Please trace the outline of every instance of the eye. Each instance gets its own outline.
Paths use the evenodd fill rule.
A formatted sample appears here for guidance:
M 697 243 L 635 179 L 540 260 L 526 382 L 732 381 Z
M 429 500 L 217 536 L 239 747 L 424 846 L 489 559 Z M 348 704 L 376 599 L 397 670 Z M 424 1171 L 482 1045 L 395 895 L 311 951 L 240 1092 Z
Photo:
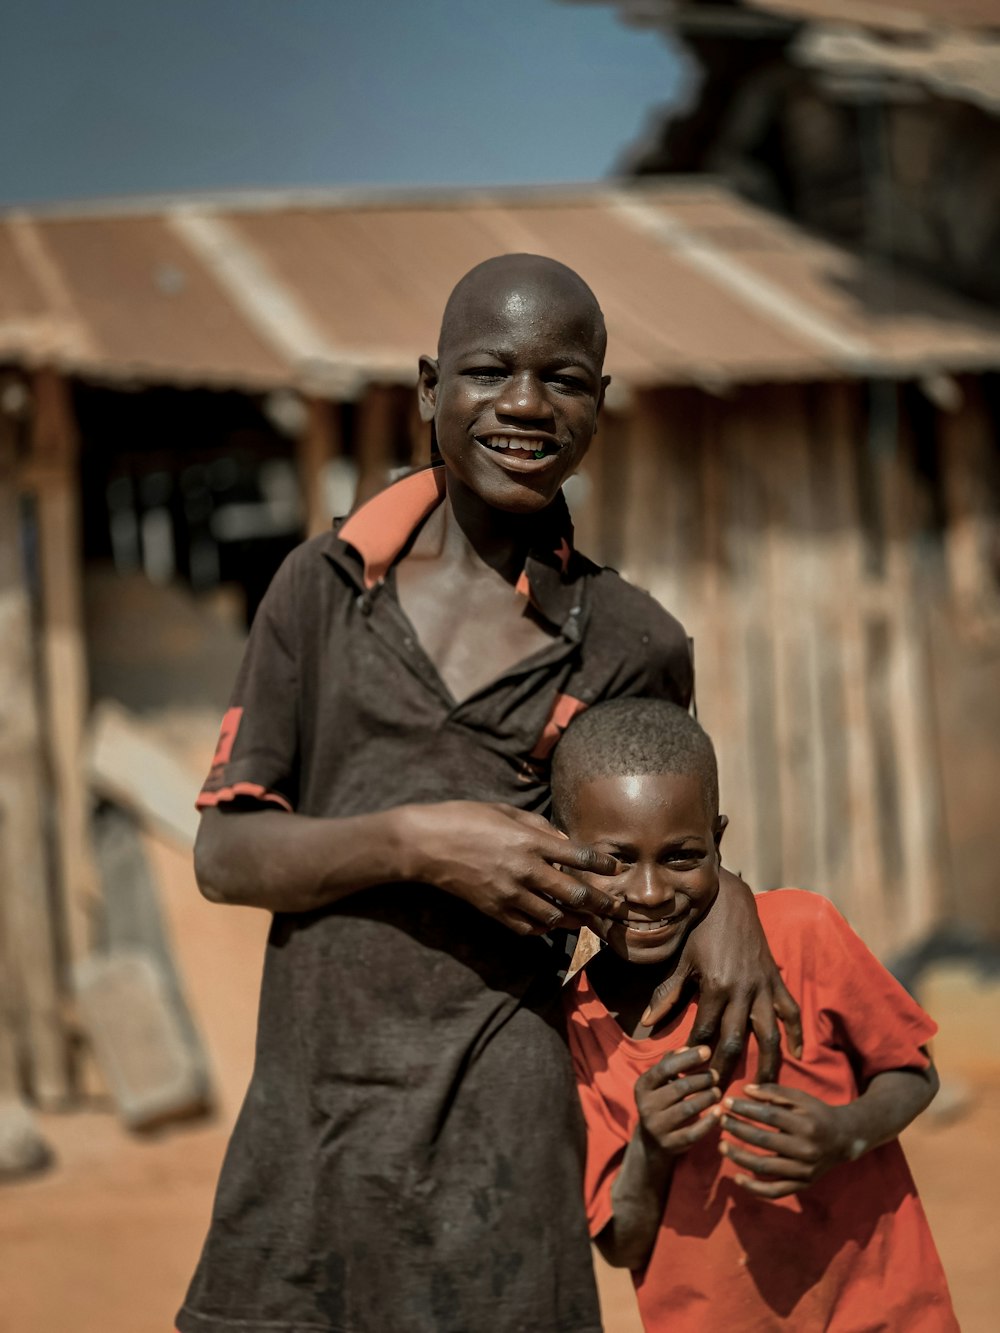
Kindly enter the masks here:
M 589 386 L 586 380 L 578 376 L 567 374 L 557 374 L 549 377 L 549 382 L 564 391 L 574 393 L 585 393 L 589 391 Z
M 706 855 L 702 852 L 689 849 L 671 849 L 661 854 L 659 859 L 660 864 L 668 866 L 672 869 L 681 871 L 698 869 L 703 863 Z
M 478 382 L 485 383 L 499 382 L 507 377 L 507 373 L 503 368 L 483 366 L 471 368 L 462 372 L 463 377 L 472 379 Z

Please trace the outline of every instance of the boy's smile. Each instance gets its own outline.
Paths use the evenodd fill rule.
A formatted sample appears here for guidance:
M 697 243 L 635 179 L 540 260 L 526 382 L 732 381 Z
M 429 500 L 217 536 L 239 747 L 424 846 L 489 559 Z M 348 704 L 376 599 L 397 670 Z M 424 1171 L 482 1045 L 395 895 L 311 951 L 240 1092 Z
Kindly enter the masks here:
M 592 927 L 620 957 L 630 962 L 661 963 L 678 952 L 688 931 L 708 911 L 717 896 L 719 880 L 719 845 L 727 820 L 709 810 L 702 781 L 693 774 L 664 774 L 597 777 L 580 783 L 573 794 L 567 831 L 574 840 L 615 856 L 624 869 L 614 880 L 600 879 L 603 888 L 624 900 L 627 912 L 623 919 L 597 919 Z

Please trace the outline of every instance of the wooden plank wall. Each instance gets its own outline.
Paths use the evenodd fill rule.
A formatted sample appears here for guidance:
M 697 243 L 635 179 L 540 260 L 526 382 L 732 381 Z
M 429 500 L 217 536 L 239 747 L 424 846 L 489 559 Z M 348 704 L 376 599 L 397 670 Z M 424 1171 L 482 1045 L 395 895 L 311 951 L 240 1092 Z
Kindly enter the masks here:
M 626 416 L 608 417 L 587 466 L 581 545 L 651 592 L 681 619 L 695 639 L 698 713 L 718 745 L 724 806 L 732 821 L 727 836 L 727 861 L 760 889 L 793 884 L 829 894 L 875 949 L 885 954 L 919 937 L 934 922 L 940 902 L 943 856 L 941 801 L 919 568 L 915 559 L 914 477 L 906 431 L 875 441 L 864 386 L 837 384 L 756 386 L 716 398 L 689 387 L 642 393 Z

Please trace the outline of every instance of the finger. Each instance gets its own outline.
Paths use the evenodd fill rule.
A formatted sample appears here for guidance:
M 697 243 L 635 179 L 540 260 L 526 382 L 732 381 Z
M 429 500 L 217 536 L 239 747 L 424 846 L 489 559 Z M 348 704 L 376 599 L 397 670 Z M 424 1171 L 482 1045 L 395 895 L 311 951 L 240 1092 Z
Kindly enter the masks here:
M 712 1064 L 719 1073 L 722 1084 L 729 1082 L 745 1047 L 749 1013 L 749 997 L 736 994 L 730 998 L 721 1015 L 718 1041 L 715 1048 Z M 698 1021 L 696 1017 L 693 1033 L 698 1032 Z
M 815 1100 L 801 1090 L 773 1083 L 768 1084 L 760 1083 L 748 1083 L 744 1085 L 743 1092 L 755 1101 L 793 1108 L 804 1106 Z
M 686 968 L 679 966 L 669 978 L 657 986 L 641 1019 L 643 1026 L 652 1027 L 665 1020 L 680 1003 L 690 979 L 690 974 Z
M 659 1138 L 701 1117 L 703 1113 L 713 1107 L 717 1099 L 718 1094 L 716 1089 L 712 1089 L 687 1097 L 666 1108 L 659 1108 L 644 1117 L 644 1121 Z
M 748 1144 L 782 1156 L 796 1156 L 789 1152 L 788 1144 L 793 1141 L 790 1135 L 784 1131 L 756 1125 L 724 1114 L 719 1121 L 723 1130 L 737 1139 Z
M 757 993 L 750 1012 L 750 1024 L 757 1042 L 759 1052 L 757 1076 L 759 1081 L 764 1083 L 772 1082 L 777 1078 L 781 1060 L 781 1038 L 771 992 L 767 987 Z
M 718 1037 L 720 1025 L 725 1007 L 725 997 L 709 993 L 703 990 L 699 996 L 694 1022 L 691 1031 L 690 1044 L 703 1044 L 715 1048 Z
M 578 914 L 611 918 L 619 918 L 627 913 L 627 907 L 622 898 L 615 897 L 596 887 L 589 885 L 554 867 L 550 868 L 546 866 L 544 870 L 532 876 L 532 888 L 550 898 L 565 910 Z
M 801 1193 L 808 1187 L 808 1182 L 801 1182 L 789 1180 L 769 1181 L 765 1182 L 754 1178 L 742 1175 L 736 1175 L 733 1182 L 747 1192 L 761 1197 L 773 1199 Z
M 711 1050 L 705 1046 L 683 1048 L 677 1051 L 668 1053 L 644 1075 L 650 1086 L 655 1087 L 661 1086 L 686 1071 L 699 1068 L 710 1058 Z
M 546 859 L 565 868 L 608 877 L 614 877 L 621 873 L 622 866 L 613 856 L 567 840 L 560 839 L 542 853 Z
M 551 928 L 544 919 L 540 918 L 537 913 L 521 910 L 515 906 L 509 906 L 500 917 L 501 922 L 516 933 L 523 935 L 545 935 Z
M 786 1038 L 789 1051 L 795 1058 L 800 1059 L 803 1053 L 803 1033 L 800 1008 L 786 987 L 779 975 L 775 980 L 774 987 L 773 1007 L 785 1028 Z M 761 1074 L 761 1082 L 766 1081 Z
M 712 1115 L 703 1115 L 686 1125 L 669 1132 L 665 1132 L 659 1140 L 662 1145 L 672 1151 L 685 1150 L 706 1137 L 717 1127 L 717 1123 Z
M 798 1133 L 801 1129 L 801 1118 L 795 1111 L 783 1106 L 768 1104 L 737 1098 L 726 1098 L 724 1106 L 726 1112 L 745 1120 L 789 1133 Z
M 786 1157 L 752 1152 L 741 1148 L 729 1141 L 722 1141 L 720 1145 L 720 1154 L 758 1177 L 768 1179 L 809 1180 L 813 1171 L 809 1164 Z

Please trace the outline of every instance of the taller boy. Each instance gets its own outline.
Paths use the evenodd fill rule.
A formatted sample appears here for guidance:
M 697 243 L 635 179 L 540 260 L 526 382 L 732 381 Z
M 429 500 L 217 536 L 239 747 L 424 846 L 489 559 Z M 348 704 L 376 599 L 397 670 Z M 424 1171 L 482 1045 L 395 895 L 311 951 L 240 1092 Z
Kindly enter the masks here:
M 571 715 L 597 700 L 632 693 L 689 703 L 691 665 L 683 629 L 648 597 L 576 553 L 560 487 L 586 454 L 603 400 L 604 322 L 591 291 L 574 272 L 552 261 L 525 255 L 488 260 L 460 281 L 446 307 L 437 357 L 420 359 L 421 414 L 433 423 L 443 464 L 408 477 L 287 559 L 258 612 L 201 806 L 204 813 L 195 856 L 199 883 L 209 899 L 259 905 L 275 913 L 266 954 L 254 1075 L 225 1160 L 207 1243 L 177 1327 L 183 1332 L 356 1333 L 599 1333 L 581 1193 L 581 1132 L 559 1008 L 560 951 L 548 931 L 616 910 L 613 899 L 573 877 L 574 870 L 614 874 L 615 861 L 563 840 L 546 821 L 549 751 Z M 730 878 L 714 911 L 691 937 L 686 969 L 715 980 L 694 1039 L 711 1036 L 721 1016 L 722 1047 L 739 1049 L 749 1009 L 766 1048 L 775 1048 L 775 1004 L 794 1022 L 796 1012 L 772 965 L 746 888 Z

